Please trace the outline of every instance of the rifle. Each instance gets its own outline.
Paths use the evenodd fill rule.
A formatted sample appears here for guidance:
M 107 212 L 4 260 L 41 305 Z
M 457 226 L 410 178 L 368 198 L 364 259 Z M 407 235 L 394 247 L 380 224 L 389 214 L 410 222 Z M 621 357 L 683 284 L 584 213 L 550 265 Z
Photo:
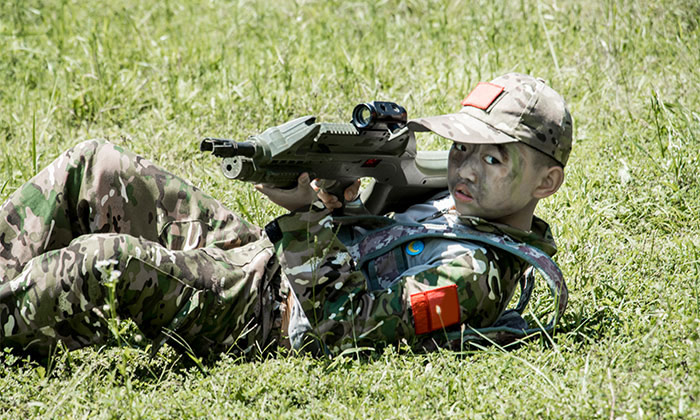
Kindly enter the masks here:
M 315 116 L 305 116 L 271 128 L 242 142 L 225 139 L 207 137 L 200 142 L 200 151 L 209 151 L 215 156 L 223 158 L 220 168 L 227 178 L 288 188 L 294 187 L 300 174 L 307 171 L 311 179 L 318 178 L 324 180 L 323 188 L 342 199 L 344 190 L 358 178 L 373 177 L 373 183 L 361 193 L 361 202 L 369 214 L 383 214 L 389 211 L 400 211 L 447 188 L 447 151 L 417 151 L 414 134 L 407 126 L 407 114 L 404 108 L 392 102 L 377 101 L 357 105 L 353 110 L 351 123 L 317 123 Z M 347 204 L 346 213 L 361 212 Z

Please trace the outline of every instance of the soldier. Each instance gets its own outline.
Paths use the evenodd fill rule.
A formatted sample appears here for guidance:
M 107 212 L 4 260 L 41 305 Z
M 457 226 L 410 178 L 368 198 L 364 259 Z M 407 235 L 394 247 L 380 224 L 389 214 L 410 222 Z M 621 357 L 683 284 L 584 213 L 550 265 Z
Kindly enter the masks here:
M 282 190 L 259 184 L 256 188 L 290 212 L 261 229 L 248 223 L 182 179 L 117 146 L 103 141 L 88 141 L 71 148 L 14 193 L 0 209 L 0 344 L 45 356 L 60 340 L 69 350 L 104 342 L 109 336 L 108 322 L 112 314 L 132 319 L 141 331 L 157 345 L 166 341 L 200 355 L 232 351 L 244 353 L 263 351 L 280 346 L 336 355 L 345 348 L 396 343 L 403 339 L 417 348 L 427 348 L 463 326 L 478 328 L 499 324 L 524 329 L 523 319 L 505 311 L 518 283 L 531 264 L 550 267 L 545 273 L 560 293 L 559 311 L 566 306 L 565 287 L 550 259 L 556 249 L 547 224 L 533 215 L 538 201 L 555 193 L 563 183 L 564 168 L 571 149 L 572 121 L 564 100 L 541 80 L 523 74 L 509 74 L 477 86 L 463 102 L 461 112 L 409 121 L 409 127 L 417 131 L 431 131 L 453 141 L 448 160 L 448 191 L 389 217 L 358 217 L 351 221 L 331 217 L 331 211 L 341 205 L 336 197 L 314 189 L 305 173 L 294 190 Z M 360 186 L 358 182 L 346 190 L 346 200 L 354 199 Z

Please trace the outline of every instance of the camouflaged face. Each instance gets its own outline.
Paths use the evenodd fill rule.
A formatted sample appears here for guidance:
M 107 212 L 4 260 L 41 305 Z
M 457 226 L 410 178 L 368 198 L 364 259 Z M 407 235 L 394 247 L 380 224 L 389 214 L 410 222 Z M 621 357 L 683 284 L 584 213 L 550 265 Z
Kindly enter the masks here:
M 457 142 L 488 144 L 500 144 L 520 141 L 553 158 L 564 166 L 567 162 L 572 146 L 572 117 L 563 98 L 542 80 L 523 74 L 511 73 L 492 80 L 490 84 L 505 88 L 502 92 L 484 109 L 469 105 L 465 106 L 457 113 L 411 120 L 408 125 L 415 131 L 432 131 L 441 136 Z

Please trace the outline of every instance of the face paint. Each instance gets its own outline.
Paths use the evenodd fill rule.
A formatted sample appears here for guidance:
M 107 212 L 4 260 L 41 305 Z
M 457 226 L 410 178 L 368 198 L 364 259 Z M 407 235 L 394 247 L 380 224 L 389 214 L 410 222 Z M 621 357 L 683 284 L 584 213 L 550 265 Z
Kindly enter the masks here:
M 509 177 L 511 184 L 511 191 L 519 188 L 522 183 L 523 179 L 523 170 L 522 166 L 524 162 L 523 161 L 520 150 L 518 148 L 515 144 L 506 144 L 504 146 L 508 152 L 509 157 L 511 161 L 511 172 Z
M 450 149 L 448 164 L 448 187 L 454 199 L 457 211 L 463 215 L 474 216 L 495 221 L 508 220 L 512 215 L 516 215 L 530 207 L 534 199 L 533 193 L 539 182 L 534 166 L 530 161 L 533 157 L 524 145 L 513 143 L 500 146 L 483 144 L 463 145 L 457 144 Z

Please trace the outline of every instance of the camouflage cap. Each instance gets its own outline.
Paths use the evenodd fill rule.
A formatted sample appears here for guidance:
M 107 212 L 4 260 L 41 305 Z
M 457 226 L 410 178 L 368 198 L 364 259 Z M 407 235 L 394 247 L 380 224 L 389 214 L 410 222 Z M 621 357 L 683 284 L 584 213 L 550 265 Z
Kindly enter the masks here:
M 431 131 L 454 142 L 488 144 L 502 144 L 520 141 L 550 156 L 563 165 L 567 162 L 572 146 L 572 118 L 563 98 L 541 79 L 522 74 L 510 73 L 495 79 L 488 83 L 480 82 L 462 103 L 463 107 L 458 113 L 409 120 L 408 126 L 415 131 Z

